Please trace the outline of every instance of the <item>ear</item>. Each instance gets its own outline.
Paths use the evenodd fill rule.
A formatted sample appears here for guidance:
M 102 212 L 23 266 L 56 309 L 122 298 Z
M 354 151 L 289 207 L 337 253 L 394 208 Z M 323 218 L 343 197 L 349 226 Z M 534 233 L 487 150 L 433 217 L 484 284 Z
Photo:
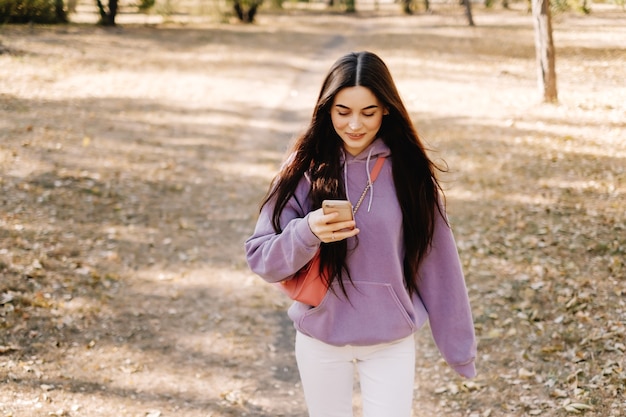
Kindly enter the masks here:
M 383 111 L 383 116 L 389 115 L 389 111 L 388 108 L 385 107 Z

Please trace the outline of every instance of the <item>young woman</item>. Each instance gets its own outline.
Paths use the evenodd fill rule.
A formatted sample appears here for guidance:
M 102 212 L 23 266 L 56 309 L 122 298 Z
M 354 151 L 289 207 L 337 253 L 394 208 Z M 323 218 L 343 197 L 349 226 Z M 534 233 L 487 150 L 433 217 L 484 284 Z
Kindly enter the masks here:
M 352 417 L 353 368 L 358 368 L 364 417 L 407 417 L 411 416 L 415 361 L 414 334 L 428 319 L 434 339 L 446 362 L 460 375 L 470 378 L 475 375 L 476 344 L 470 305 L 455 242 L 445 214 L 442 193 L 435 175 L 436 168 L 428 157 L 403 104 L 387 67 L 379 57 L 367 51 L 343 56 L 331 68 L 324 82 L 308 129 L 295 143 L 293 151 L 274 181 L 263 203 L 254 233 L 246 242 L 247 259 L 252 270 L 268 282 L 277 282 L 288 279 L 310 261 L 320 249 L 322 266 L 330 271 L 330 288 L 317 308 L 295 301 L 288 312 L 296 328 L 296 357 L 310 417 Z M 364 190 L 365 195 L 353 220 L 337 222 L 335 213 L 325 215 L 321 207 L 324 199 L 346 199 L 356 206 Z M 372 167 L 380 157 L 385 161 L 377 178 L 372 182 Z

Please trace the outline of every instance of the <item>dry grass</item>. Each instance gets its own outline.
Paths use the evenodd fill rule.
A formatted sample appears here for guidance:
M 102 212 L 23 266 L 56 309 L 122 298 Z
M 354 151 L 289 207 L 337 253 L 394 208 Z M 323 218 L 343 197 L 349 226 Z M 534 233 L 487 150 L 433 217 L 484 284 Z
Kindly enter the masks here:
M 626 307 L 624 299 L 626 236 L 626 87 L 622 81 L 626 60 L 626 14 L 598 9 L 592 16 L 560 15 L 555 22 L 560 105 L 538 104 L 531 22 L 526 13 L 476 10 L 476 28 L 466 28 L 461 9 L 445 13 L 404 17 L 389 12 L 351 17 L 314 12 L 262 13 L 254 26 L 207 23 L 144 25 L 126 24 L 110 31 L 83 24 L 60 27 L 1 27 L 0 67 L 0 329 L 0 410 L 4 416 L 305 416 L 292 350 L 293 331 L 285 315 L 286 301 L 247 270 L 241 244 L 253 228 L 257 206 L 292 136 L 306 123 L 323 74 L 336 57 L 349 50 L 368 49 L 379 53 L 388 62 L 421 134 L 450 170 L 444 176 L 451 216 L 468 281 L 479 339 L 479 377 L 471 382 L 458 380 L 441 360 L 426 330 L 421 332 L 415 416 L 563 416 L 578 411 L 589 416 L 618 416 L 624 413 Z

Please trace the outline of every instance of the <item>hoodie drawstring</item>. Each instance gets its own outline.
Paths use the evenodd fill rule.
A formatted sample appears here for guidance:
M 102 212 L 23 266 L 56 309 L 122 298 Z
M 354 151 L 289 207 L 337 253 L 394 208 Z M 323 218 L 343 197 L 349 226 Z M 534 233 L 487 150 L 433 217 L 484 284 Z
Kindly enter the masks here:
M 366 161 L 366 171 L 368 179 L 368 183 L 367 185 L 370 189 L 370 193 L 368 205 L 368 210 L 366 211 L 370 212 L 373 199 L 373 192 L 374 194 L 373 184 L 369 167 L 370 162 L 373 149 L 370 149 L 367 160 Z

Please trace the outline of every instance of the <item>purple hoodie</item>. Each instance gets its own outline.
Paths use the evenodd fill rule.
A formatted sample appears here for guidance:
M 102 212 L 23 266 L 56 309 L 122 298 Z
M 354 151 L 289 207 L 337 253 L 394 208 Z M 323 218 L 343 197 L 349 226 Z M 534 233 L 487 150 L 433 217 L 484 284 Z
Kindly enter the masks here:
M 319 306 L 315 308 L 295 301 L 287 312 L 298 331 L 331 345 L 370 345 L 389 342 L 409 336 L 429 321 L 434 340 L 447 363 L 466 378 L 475 376 L 476 343 L 472 317 L 467 291 L 453 234 L 443 218 L 437 216 L 432 246 L 420 265 L 418 283 L 419 293 L 410 297 L 404 285 L 403 270 L 404 251 L 401 209 L 396 198 L 391 166 L 393 162 L 389 149 L 381 139 L 377 139 L 357 157 L 349 154 L 345 155 L 345 171 L 348 197 L 354 205 L 368 182 L 367 167 L 371 170 L 377 157 L 386 156 L 386 162 L 355 217 L 360 232 L 357 237 L 348 239 L 347 264 L 355 285 L 345 282 L 349 298 L 348 302 L 337 285 L 336 295 L 329 291 Z M 272 203 L 265 205 L 262 209 L 254 233 L 246 242 L 247 259 L 251 269 L 268 282 L 277 282 L 289 278 L 312 259 L 322 242 L 310 230 L 306 216 L 312 210 L 307 197 L 310 189 L 309 178 L 304 176 L 281 215 L 282 233 L 276 234 L 271 224 Z

